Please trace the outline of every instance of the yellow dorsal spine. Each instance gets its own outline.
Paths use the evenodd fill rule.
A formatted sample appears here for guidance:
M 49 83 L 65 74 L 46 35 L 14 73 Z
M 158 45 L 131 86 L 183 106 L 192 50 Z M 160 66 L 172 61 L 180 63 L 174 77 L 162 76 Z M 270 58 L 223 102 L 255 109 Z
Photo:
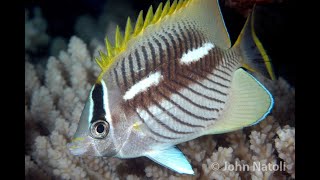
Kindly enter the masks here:
M 140 33 L 141 30 L 143 26 L 143 10 L 141 10 L 137 19 L 137 20 L 134 31 L 133 35 L 135 36 Z
M 177 0 L 174 0 L 169 10 L 168 15 L 170 15 L 175 11 L 177 4 Z
M 154 14 L 153 12 L 153 8 L 154 7 L 150 6 L 144 20 L 143 19 L 143 11 L 140 11 L 134 29 L 133 28 L 131 23 L 131 19 L 128 17 L 125 29 L 124 36 L 121 33 L 120 28 L 121 27 L 117 26 L 115 36 L 115 42 L 113 46 L 107 37 L 105 39 L 107 54 L 101 51 L 99 53 L 101 56 L 95 59 L 102 71 L 97 80 L 98 83 L 102 79 L 103 75 L 111 66 L 114 62 L 117 56 L 127 48 L 127 43 L 132 39 L 143 33 L 144 30 L 149 26 L 153 24 L 160 23 L 166 15 L 173 15 L 178 10 L 186 7 L 191 0 L 179 0 L 177 3 L 177 0 L 174 0 L 170 7 L 170 0 L 168 0 L 163 7 L 163 3 L 159 4 Z
M 144 21 L 144 24 L 142 29 L 144 29 L 151 23 L 153 16 L 153 10 L 152 6 L 150 6 Z
M 128 17 L 126 25 L 124 39 L 124 43 L 127 43 L 131 35 L 133 30 L 132 31 L 131 21 L 129 17 Z
M 164 6 L 163 10 L 162 11 L 161 18 L 162 18 L 168 14 L 170 7 L 170 1 L 168 0 Z
M 184 1 L 183 0 L 179 0 L 179 1 L 176 7 L 177 10 L 181 8 L 183 4 Z
M 118 26 L 116 27 L 115 40 L 115 47 L 117 51 L 119 47 L 120 49 L 122 44 L 123 39 L 122 35 L 120 31 L 120 27 Z
M 106 36 L 105 41 L 105 42 L 108 54 L 108 57 L 113 57 L 113 47 L 108 38 Z
M 95 60 L 99 67 L 103 67 L 102 66 L 100 59 L 96 57 Z
M 156 23 L 160 18 L 162 11 L 162 4 L 163 6 L 162 2 L 161 2 L 158 7 L 153 17 L 153 19 L 151 23 L 152 24 Z

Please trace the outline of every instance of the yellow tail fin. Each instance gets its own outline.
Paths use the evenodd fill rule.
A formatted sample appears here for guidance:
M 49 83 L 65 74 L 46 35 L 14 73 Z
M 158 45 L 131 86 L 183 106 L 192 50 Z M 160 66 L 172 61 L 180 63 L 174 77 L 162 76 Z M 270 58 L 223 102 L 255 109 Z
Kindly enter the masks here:
M 248 17 L 246 22 L 234 46 L 234 48 L 239 48 L 241 52 L 242 58 L 242 66 L 248 70 L 253 72 L 257 72 L 273 80 L 276 78 L 272 67 L 271 60 L 268 56 L 262 44 L 258 38 L 255 32 L 254 25 L 254 18 L 255 6 L 250 16 Z

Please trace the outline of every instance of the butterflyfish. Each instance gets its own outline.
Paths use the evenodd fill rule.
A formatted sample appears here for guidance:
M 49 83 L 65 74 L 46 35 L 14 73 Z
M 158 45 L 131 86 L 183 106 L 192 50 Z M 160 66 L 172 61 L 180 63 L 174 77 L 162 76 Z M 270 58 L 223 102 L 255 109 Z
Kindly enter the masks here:
M 106 52 L 101 52 L 96 61 L 100 68 L 101 72 L 89 93 L 74 138 L 67 146 L 73 155 L 84 155 L 126 158 L 146 157 L 176 172 L 186 174 L 194 174 L 192 167 L 182 152 L 175 145 L 206 135 L 224 133 L 241 129 L 258 123 L 265 118 L 272 108 L 274 102 L 271 93 L 254 77 L 254 73 L 259 73 L 270 79 L 275 79 L 271 61 L 256 34 L 254 28 L 254 12 L 249 16 L 236 42 L 232 47 L 217 0 L 181 0 L 172 2 L 168 1 L 164 4 L 160 3 L 156 10 L 151 6 L 144 17 L 141 10 L 134 27 L 129 17 L 123 33 L 117 26 L 113 45 L 106 37 Z

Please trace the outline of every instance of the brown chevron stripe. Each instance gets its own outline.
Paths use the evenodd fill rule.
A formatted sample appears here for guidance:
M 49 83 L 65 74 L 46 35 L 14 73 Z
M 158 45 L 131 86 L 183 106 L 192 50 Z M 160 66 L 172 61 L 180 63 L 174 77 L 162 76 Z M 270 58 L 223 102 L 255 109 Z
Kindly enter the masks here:
M 195 90 L 194 90 L 186 85 L 180 82 L 177 82 L 176 80 L 172 81 L 175 83 L 179 86 L 180 86 L 189 90 L 195 94 L 200 95 L 200 96 L 212 101 L 214 101 L 220 103 L 225 103 L 225 102 L 215 98 L 207 96 L 208 95 L 202 94 L 202 93 Z
M 142 48 L 143 58 L 142 58 L 145 62 L 144 69 L 145 67 L 144 76 L 147 76 L 149 72 L 149 61 L 148 56 L 146 51 L 146 47 L 144 46 L 140 47 Z
M 164 51 L 162 46 L 158 39 L 154 38 L 153 39 L 158 47 L 159 55 L 160 65 L 164 64 L 163 63 Z M 162 67 L 161 70 L 162 72 Z
M 205 79 L 212 83 L 220 86 L 225 88 L 229 88 L 229 86 L 222 84 L 211 79 L 204 75 L 203 74 L 202 72 L 197 72 L 189 68 L 187 70 L 192 73 L 193 73 L 197 76 L 199 76 L 203 79 Z
M 191 123 L 185 122 L 183 121 L 178 118 L 168 111 L 163 107 L 155 100 L 152 99 L 153 104 L 154 104 L 169 116 L 174 120 L 179 123 L 190 127 L 199 128 L 205 128 L 205 126 L 201 125 L 189 124 Z
M 144 109 L 152 118 L 154 120 L 163 127 L 171 132 L 175 133 L 176 134 L 190 134 L 194 132 L 185 132 L 177 131 L 173 129 L 169 126 L 166 124 L 165 124 L 155 116 L 147 109 L 149 108 L 144 107 Z
M 226 75 L 227 76 L 231 77 L 231 74 L 223 70 L 217 68 L 217 69 L 214 70 L 217 71 L 218 71 Z
M 195 48 L 199 48 L 200 47 L 199 40 L 196 34 L 195 35 L 195 30 L 191 24 L 189 23 L 187 23 L 188 28 L 189 26 L 188 30 L 190 30 L 191 34 L 192 38 L 193 36 L 193 40 L 195 47 Z
M 172 100 L 163 93 L 161 92 L 157 89 L 156 88 L 156 92 L 159 94 L 165 99 L 174 105 L 182 111 L 190 116 L 191 116 L 198 119 L 206 121 L 215 120 L 217 119 L 215 118 L 208 118 L 200 116 L 194 114 L 182 107 L 178 104 Z
M 128 83 L 126 77 L 125 62 L 126 62 L 123 58 L 121 66 L 121 75 L 123 79 L 124 88 L 126 91 L 128 87 Z
M 160 35 L 160 37 L 165 44 L 166 48 L 166 57 L 165 64 L 167 67 L 167 74 L 164 74 L 168 76 L 168 79 L 171 79 L 172 70 L 171 69 L 172 56 L 173 58 L 172 53 L 175 50 L 172 50 L 168 41 L 165 37 L 166 36 Z
M 138 70 L 138 76 L 137 80 L 141 80 L 142 79 L 141 70 L 140 72 L 141 68 L 141 61 L 140 63 L 141 59 L 141 58 L 139 54 L 137 48 L 135 51 L 135 55 L 134 53 L 137 62 Z
M 189 21 L 187 24 L 190 30 L 191 34 L 191 35 L 193 38 L 195 46 L 195 48 L 199 48 L 202 44 L 199 43 L 199 37 L 196 35 L 194 27 Z M 200 70 L 201 68 L 201 61 L 203 61 L 202 57 L 196 64 L 197 68 L 195 69 Z
M 180 59 L 182 54 L 184 51 L 183 42 L 179 34 L 174 28 L 172 31 L 174 37 L 175 35 L 176 39 L 176 41 L 174 38 L 174 43 L 176 47 L 176 54 L 174 62 L 174 68 L 175 74 L 179 71 L 178 60 L 179 59 Z
M 130 70 L 132 84 L 136 83 L 135 82 L 135 77 L 134 73 L 133 64 L 132 54 L 130 54 L 128 58 Z
M 181 54 L 180 53 L 180 50 L 179 50 L 177 45 L 172 34 L 169 32 L 165 31 L 165 35 L 166 33 L 169 38 L 170 43 L 171 41 L 172 47 L 170 49 L 171 53 L 170 54 L 170 60 L 169 65 L 170 63 L 173 68 L 171 70 L 172 79 L 176 78 L 175 77 L 175 75 L 177 71 L 177 61 L 178 61 L 177 57 L 177 53 Z
M 181 55 L 186 51 L 186 47 L 184 42 L 183 39 L 185 38 L 181 37 L 181 33 L 180 35 L 175 28 L 173 30 L 172 28 L 173 35 L 177 38 L 177 42 L 174 43 L 177 43 L 179 46 L 180 47 L 176 50 L 178 50 L 177 52 L 177 56 L 175 57 L 180 58 L 181 58 Z M 177 61 L 178 60 L 174 61 L 177 62 Z
M 238 66 L 239 64 L 239 62 L 237 62 L 234 60 L 234 56 L 233 58 L 230 62 L 231 66 L 234 67 Z
M 216 108 L 212 108 L 200 105 L 194 102 L 189 98 L 185 96 L 179 92 L 169 86 L 165 84 L 163 85 L 171 92 L 163 93 L 164 94 L 175 94 L 179 95 L 179 96 L 195 106 L 199 107 L 199 108 L 211 111 L 218 111 L 218 109 Z
M 183 31 L 181 26 L 180 23 L 177 23 L 177 26 L 179 30 L 179 32 L 174 31 L 174 33 L 182 35 L 181 45 L 183 46 L 183 51 L 182 49 L 181 53 L 186 53 L 189 48 L 190 50 L 190 46 L 188 44 L 188 39 L 185 34 L 185 31 Z
M 212 64 L 211 61 L 212 56 L 213 57 L 212 53 L 215 51 L 210 51 L 208 56 L 206 56 L 204 57 L 205 61 L 204 59 L 205 63 L 205 68 L 202 70 L 208 73 L 212 71 L 209 70 L 212 68 L 209 68 L 215 64 Z
M 186 24 L 183 25 L 187 28 L 185 28 L 185 32 L 187 33 L 187 38 L 189 43 L 189 47 L 188 50 L 192 50 L 192 49 L 196 48 L 195 43 L 194 45 L 195 40 L 194 42 L 194 38 L 191 33 L 191 32 L 187 26 Z
M 150 132 L 154 135 L 165 139 L 171 139 L 169 140 L 180 139 L 178 138 L 174 138 L 162 135 L 152 130 L 152 128 L 148 126 L 144 119 L 138 114 L 140 113 L 137 113 L 137 114 L 141 121 L 145 124 L 149 131 Z
M 231 68 L 231 69 L 237 66 L 238 64 L 238 62 L 236 62 L 234 57 L 235 53 L 234 55 L 233 51 L 228 51 L 224 53 L 225 58 L 224 58 L 226 62 L 224 65 L 225 66 Z
M 149 42 L 139 46 L 136 49 L 132 49 L 128 57 L 121 60 L 122 61 L 113 71 L 115 80 L 118 85 L 123 86 L 122 93 L 125 93 L 133 85 L 141 80 L 149 74 L 159 71 L 163 77 L 157 87 L 151 86 L 144 92 L 139 93 L 132 99 L 123 104 L 128 105 L 135 111 L 138 108 L 143 109 L 155 105 L 158 107 L 174 120 L 182 124 L 192 127 L 204 127 L 204 126 L 189 124 L 180 120 L 159 104 L 163 100 L 168 100 L 183 112 L 188 115 L 200 120 L 216 120 L 213 118 L 209 118 L 196 115 L 192 113 L 192 109 L 185 109 L 175 102 L 170 99 L 170 94 L 176 94 L 186 101 L 199 108 L 210 111 L 217 111 L 217 108 L 203 106 L 193 101 L 192 97 L 187 97 L 179 91 L 185 87 L 189 92 L 214 102 L 224 104 L 225 102 L 212 96 L 203 93 L 189 87 L 192 83 L 213 94 L 217 93 L 223 97 L 227 97 L 227 92 L 222 92 L 213 85 L 220 86 L 224 88 L 229 88 L 230 81 L 234 69 L 238 64 L 237 54 L 231 51 L 228 53 L 216 47 L 209 51 L 209 53 L 197 61 L 187 65 L 179 62 L 183 54 L 193 49 L 198 48 L 208 41 L 203 33 L 198 29 L 194 23 L 178 23 L 167 29 L 163 29 L 159 32 L 154 34 Z M 200 81 L 207 80 L 211 83 L 213 83 L 212 87 L 205 85 Z M 208 77 L 209 74 L 217 77 L 219 81 Z M 138 72 L 134 72 L 134 65 L 138 68 Z M 226 82 L 225 84 L 220 82 L 220 79 Z M 150 114 L 151 118 L 156 115 Z M 219 74 L 215 73 L 216 70 Z M 134 60 L 137 62 L 132 62 Z
M 153 47 L 152 43 L 148 42 L 148 45 L 151 53 L 151 57 L 153 64 L 153 69 L 156 69 L 157 65 L 156 56 L 155 52 L 155 48 Z
M 231 59 L 230 53 L 224 53 L 225 58 L 229 63 Z
M 195 36 L 198 40 L 199 41 L 199 45 L 200 47 L 203 43 L 204 45 L 204 37 L 200 35 L 202 34 L 198 33 L 200 32 L 198 31 L 193 30 L 196 29 L 195 25 L 193 25 L 193 29 L 192 30 Z M 200 68 L 198 68 L 202 70 L 206 69 L 206 61 L 208 61 L 208 57 L 210 56 L 206 56 L 203 58 L 201 58 L 200 63 L 199 62 Z
M 220 94 L 224 96 L 228 95 L 227 94 L 223 92 L 216 90 L 218 89 L 208 87 L 199 82 L 198 81 L 191 78 L 182 74 L 179 74 L 181 78 L 182 76 L 183 78 L 192 82 L 199 85 L 204 88 L 215 92 Z
M 203 87 L 204 88 L 212 91 L 212 93 L 218 93 L 226 97 L 226 93 L 222 92 L 219 91 L 213 88 L 210 88 L 201 84 L 201 83 L 197 81 L 203 79 L 203 77 L 201 76 L 195 75 L 194 73 L 187 71 L 190 66 L 194 67 L 194 63 L 189 66 L 181 65 L 179 62 L 179 65 L 178 63 L 179 69 L 184 69 L 183 73 L 179 74 L 175 79 L 170 80 L 166 78 L 165 78 L 161 81 L 157 87 L 158 88 L 160 89 L 169 87 L 178 91 L 179 89 L 188 87 L 189 83 L 194 83 L 202 85 Z M 148 107 L 155 103 L 154 102 L 155 101 L 159 102 L 164 98 L 160 95 L 153 95 L 154 101 L 150 100 L 150 92 L 155 92 L 157 88 L 153 87 L 149 87 L 147 92 L 140 93 L 137 97 L 137 98 L 141 98 L 141 102 L 140 103 L 136 102 L 131 102 L 135 108 L 142 107 L 142 105 L 146 107 Z M 219 103 L 224 103 L 224 102 L 218 99 L 207 96 L 189 88 L 188 89 L 194 93 L 199 95 L 207 99 L 212 100 Z M 166 91 L 167 98 L 168 97 L 174 92 L 170 92 Z M 205 77 L 208 73 L 203 72 L 203 76 Z M 210 67 L 209 71 L 212 71 L 214 67 Z M 167 73 L 162 71 L 162 75 Z M 162 69 L 166 71 L 166 68 Z M 209 53 L 208 57 L 211 54 Z M 217 64 L 219 63 L 214 63 Z
M 213 72 L 209 72 L 205 71 L 208 73 L 223 80 L 229 82 L 227 83 L 231 83 L 231 80 L 225 78 L 217 74 L 211 73 Z
M 232 72 L 231 66 L 230 68 L 228 65 L 222 65 L 222 67 L 226 69 L 230 72 Z
M 117 86 L 120 87 L 119 79 L 117 71 L 116 67 L 115 69 L 114 67 L 113 71 L 116 82 Z

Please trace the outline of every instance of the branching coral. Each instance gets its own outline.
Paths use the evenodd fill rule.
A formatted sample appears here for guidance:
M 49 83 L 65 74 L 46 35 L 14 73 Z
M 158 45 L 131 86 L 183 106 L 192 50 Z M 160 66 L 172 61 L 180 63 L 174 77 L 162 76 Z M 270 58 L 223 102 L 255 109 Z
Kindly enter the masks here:
M 290 174 L 292 178 L 295 178 L 295 128 L 290 128 L 289 126 L 285 126 L 283 129 L 279 129 L 277 132 L 277 133 L 279 137 L 275 139 L 275 147 L 279 154 L 279 158 L 280 158 L 285 161 L 286 165 L 286 171 Z
M 239 173 L 229 169 L 225 169 L 226 167 L 224 166 L 228 166 L 234 157 L 233 156 L 233 151 L 232 147 L 226 148 L 219 147 L 217 152 L 212 153 L 211 157 L 210 157 L 206 159 L 206 163 L 202 164 L 202 171 L 203 169 L 205 179 L 220 179 L 218 180 L 227 179 L 239 179 Z
M 98 54 L 98 49 L 103 50 L 102 44 L 97 40 L 92 40 L 88 45 L 79 38 L 72 36 L 66 49 L 59 52 L 56 57 L 50 56 L 47 61 L 35 63 L 28 58 L 25 63 L 25 127 L 26 131 L 25 142 L 25 179 L 125 179 L 132 180 L 145 178 L 158 179 L 263 179 L 295 177 L 295 119 L 294 115 L 295 109 L 295 90 L 281 77 L 275 81 L 260 79 L 274 95 L 275 105 L 271 113 L 267 118 L 257 125 L 233 132 L 219 135 L 208 135 L 177 145 L 186 156 L 192 165 L 195 175 L 191 176 L 178 174 L 145 158 L 128 159 L 128 160 L 113 158 L 78 157 L 71 155 L 67 149 L 66 144 L 75 132 L 78 125 L 79 118 L 90 88 L 98 75 L 99 69 L 93 60 Z M 258 163 L 265 165 L 279 165 L 284 162 L 287 167 L 283 170 L 260 171 L 251 167 Z M 237 165 L 242 166 L 249 165 L 249 169 L 236 169 Z M 38 48 L 34 43 L 33 47 Z
M 117 165 L 118 159 L 114 161 L 107 161 L 103 159 L 83 158 L 76 157 L 70 154 L 66 147 L 66 144 L 75 132 L 87 93 L 90 87 L 89 79 L 93 80 L 97 75 L 98 70 L 91 58 L 85 44 L 78 38 L 72 37 L 69 44 L 68 52 L 61 52 L 58 59 L 50 57 L 47 63 L 47 68 L 43 82 L 41 85 L 35 72 L 33 65 L 28 62 L 26 64 L 26 72 L 31 72 L 26 75 L 26 119 L 25 123 L 28 128 L 27 133 L 28 143 L 33 144 L 25 151 L 31 156 L 26 156 L 25 162 L 30 166 L 26 171 L 28 175 L 35 169 L 39 168 L 50 176 L 59 177 L 63 179 L 82 179 L 89 178 L 93 172 L 98 172 L 102 174 L 102 177 L 116 177 L 114 172 Z

